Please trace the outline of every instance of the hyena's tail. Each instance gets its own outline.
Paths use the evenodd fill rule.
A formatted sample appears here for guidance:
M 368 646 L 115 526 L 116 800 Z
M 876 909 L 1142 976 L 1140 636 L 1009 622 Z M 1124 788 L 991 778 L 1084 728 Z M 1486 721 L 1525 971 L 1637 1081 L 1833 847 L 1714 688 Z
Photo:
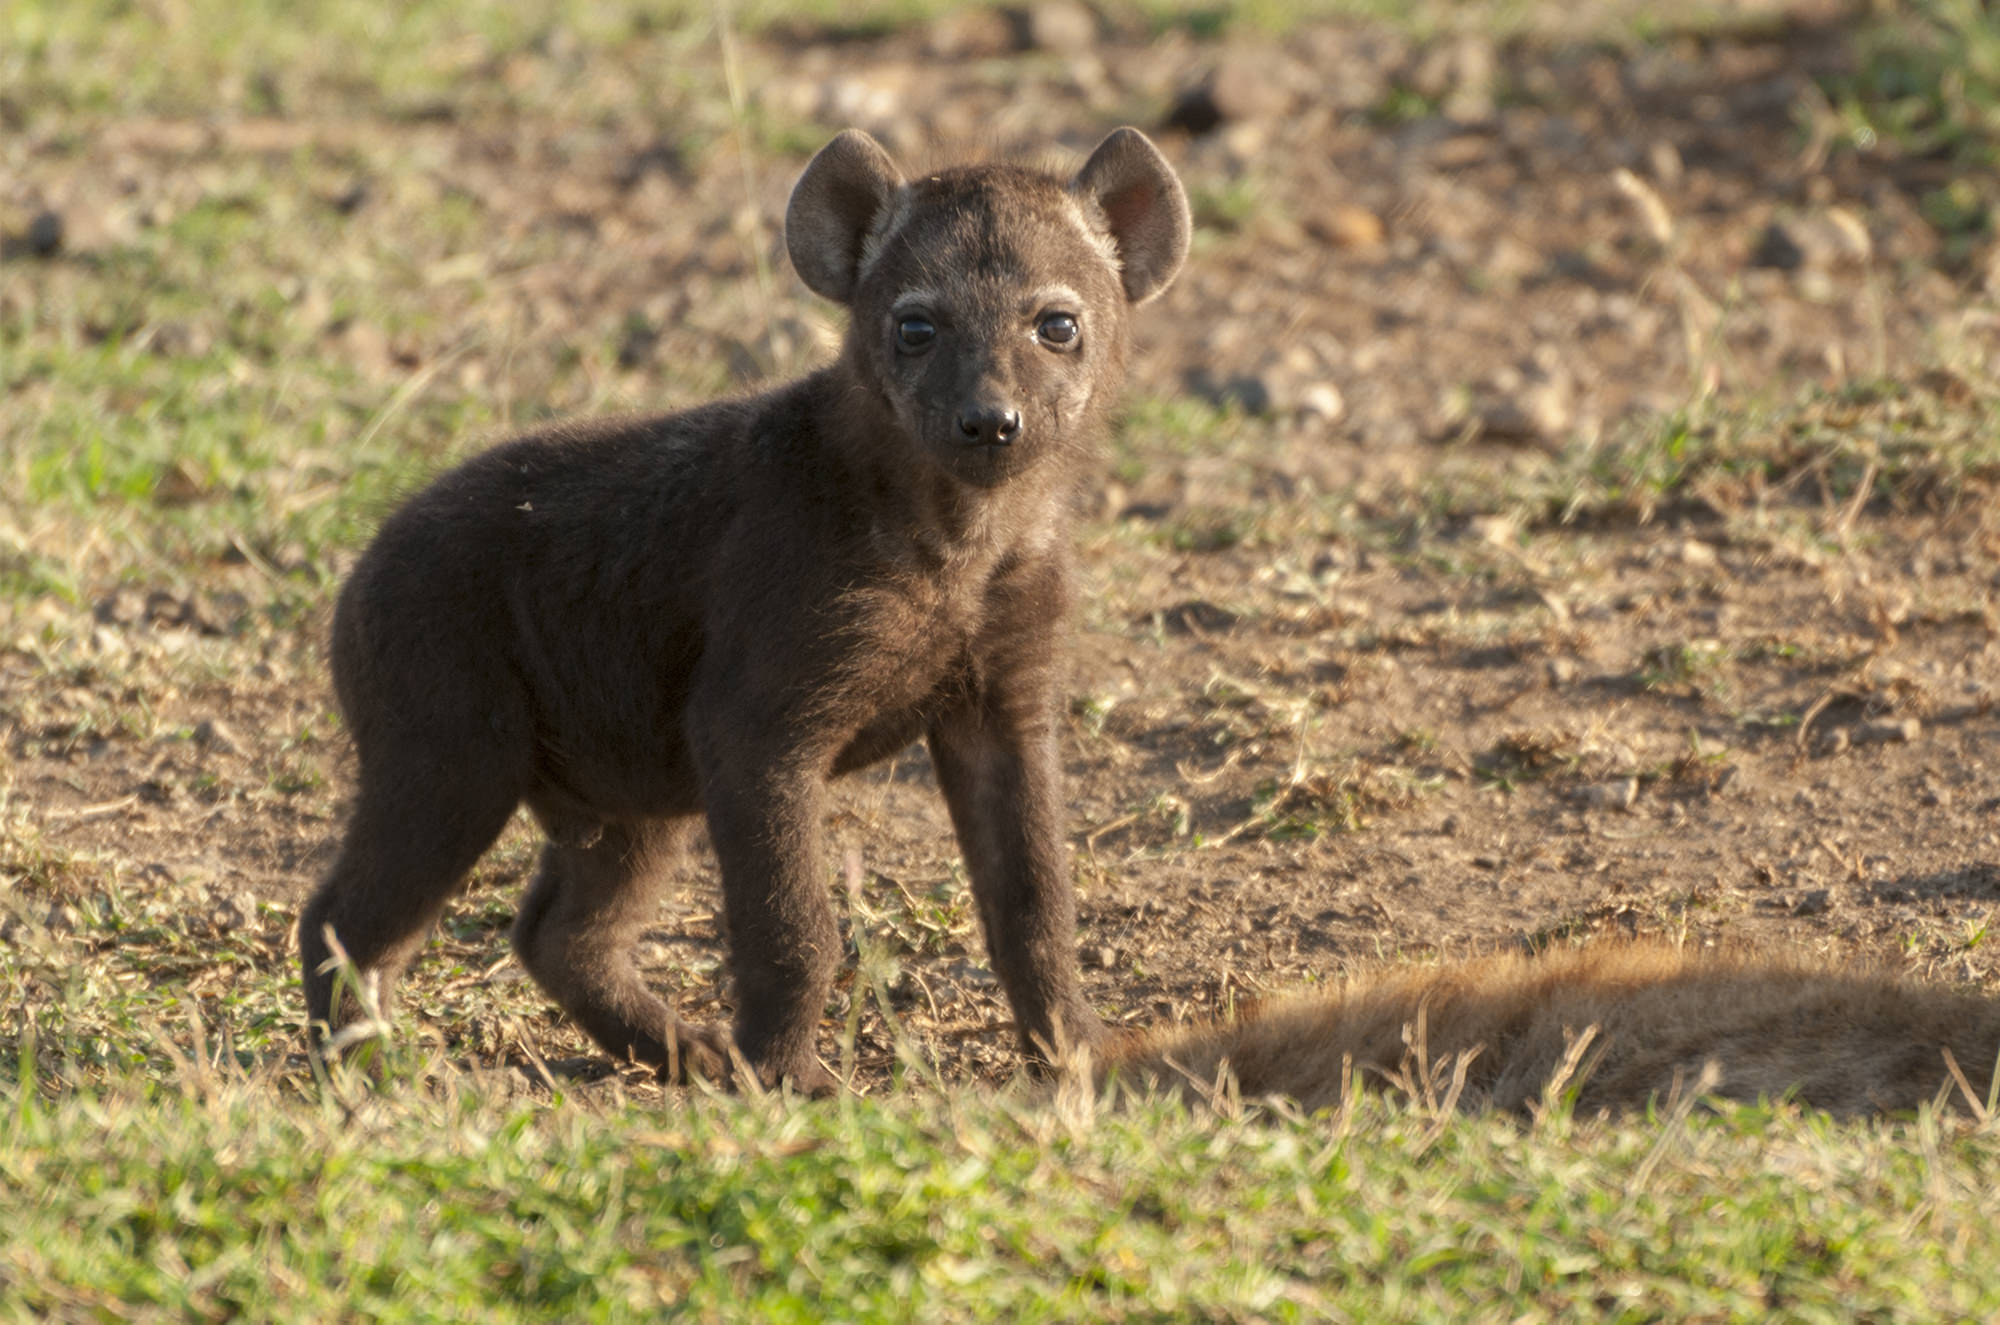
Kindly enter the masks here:
M 1245 1096 L 1284 1095 L 1310 1110 L 1337 1104 L 1356 1083 L 1477 1107 L 1526 1110 L 1545 1098 L 1573 1091 L 1582 1110 L 1630 1108 L 1693 1089 L 1741 1100 L 1784 1097 L 1841 1115 L 1908 1109 L 1934 1099 L 1976 1112 L 1988 1105 L 2000 1042 L 2000 998 L 1921 982 L 1870 963 L 1751 951 L 1695 952 L 1651 942 L 1618 942 L 1526 955 L 1496 955 L 1450 965 L 1396 968 L 1356 978 L 1332 992 L 1268 1002 L 1231 1021 L 1137 1033 L 1109 1046 L 1098 1078 L 1152 1084 L 1199 1099 L 1230 1083 Z

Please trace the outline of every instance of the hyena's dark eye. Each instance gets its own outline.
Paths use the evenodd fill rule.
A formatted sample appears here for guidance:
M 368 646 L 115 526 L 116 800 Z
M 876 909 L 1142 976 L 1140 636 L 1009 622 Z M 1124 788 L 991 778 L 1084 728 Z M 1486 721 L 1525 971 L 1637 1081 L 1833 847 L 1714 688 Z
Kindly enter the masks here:
M 1055 313 L 1044 317 L 1038 325 L 1037 334 L 1046 343 L 1052 346 L 1065 347 L 1074 342 L 1080 333 L 1076 317 L 1065 313 Z
M 936 328 L 932 322 L 920 316 L 909 316 L 901 319 L 897 324 L 896 335 L 899 346 L 906 351 L 919 351 L 928 347 L 935 340 Z

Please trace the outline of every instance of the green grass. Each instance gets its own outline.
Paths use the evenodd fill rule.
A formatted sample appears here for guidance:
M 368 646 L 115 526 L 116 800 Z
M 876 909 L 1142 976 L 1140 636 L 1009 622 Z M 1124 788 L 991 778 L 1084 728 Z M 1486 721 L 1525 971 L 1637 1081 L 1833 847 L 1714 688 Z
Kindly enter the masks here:
M 1864 147 L 1886 140 L 1917 155 L 1951 151 L 1974 163 L 1992 164 L 2000 150 L 2000 14 L 1981 0 L 1901 0 L 1878 8 L 1878 18 L 1859 32 L 1856 70 L 1830 83 L 1851 134 Z
M 48 1095 L 0 1084 L 1 1283 L 10 1318 L 124 1317 L 626 1319 L 664 1311 L 735 1320 L 1204 1319 L 1421 1321 L 1513 1318 L 1926 1320 L 1990 1318 L 2000 1307 L 1992 1192 L 2000 1170 L 1995 1134 L 1942 1127 L 1934 1117 L 1849 1129 L 1778 1107 L 1607 1124 L 1438 1116 L 1419 1106 L 1369 1102 L 1348 1115 L 1302 1118 L 1253 1110 L 1234 1120 L 1151 1100 L 1117 1110 L 921 1092 L 820 1104 L 700 1098 L 674 1109 L 518 1099 L 488 1082 L 454 1076 L 297 1100 L 258 1080 L 190 1064 L 179 1079 L 143 1087 L 130 1079 Z
M 198 0 L 172 5 L 113 0 L 13 0 L 0 14 L 0 106 L 31 128 L 124 115 L 293 114 L 332 103 L 391 118 L 497 113 L 554 97 L 591 116 L 649 111 L 672 127 L 679 92 L 717 80 L 711 44 L 718 19 L 750 34 L 775 27 L 866 34 L 890 32 L 966 7 L 961 0 L 580 0 L 420 0 L 401 6 L 366 0 Z M 1101 10 L 1126 31 L 1182 30 L 1201 39 L 1237 32 L 1281 34 L 1307 21 L 1356 19 L 1400 25 L 1416 35 L 1467 29 L 1498 36 L 1539 29 L 1574 30 L 1560 8 L 1507 0 L 1109 0 Z M 1662 25 L 1654 6 L 1631 0 L 1593 10 L 1594 34 L 1648 40 L 1740 22 L 1727 6 L 1694 5 Z M 1933 8 L 1956 12 L 1974 0 L 1937 0 Z
M 2000 393 L 1941 372 L 1906 381 L 1863 382 L 1837 391 L 1814 389 L 1782 401 L 1700 403 L 1666 419 L 1636 419 L 1601 442 L 1574 444 L 1550 458 L 1516 466 L 1499 485 L 1484 460 L 1444 465 L 1424 493 L 1423 523 L 1499 515 L 1517 518 L 1528 528 L 1653 519 L 1667 513 L 1723 519 L 1788 507 L 1840 513 L 1850 506 L 1883 510 L 1941 510 L 1978 497 L 2000 474 Z
M 1428 1321 L 1513 1318 L 1926 1320 L 1987 1318 L 2000 1308 L 1999 1132 L 1935 1114 L 1847 1125 L 1778 1104 L 1611 1120 L 1454 1114 L 1440 1100 L 1366 1098 L 1350 1111 L 1308 1117 L 1220 1098 L 1213 1109 L 1018 1082 L 1004 1091 L 941 1087 L 930 1064 L 909 1057 L 887 1096 L 826 1101 L 663 1094 L 641 1082 L 557 1080 L 554 1094 L 526 1088 L 540 1060 L 511 1050 L 506 1024 L 547 1015 L 530 988 L 480 977 L 496 938 L 482 893 L 446 928 L 400 1039 L 379 1046 L 374 1073 L 315 1080 L 295 1053 L 295 995 L 283 909 L 210 892 L 198 882 L 127 881 L 97 862 L 46 858 L 18 819 L 5 819 L 6 933 L 0 956 L 0 1318 L 627 1319 L 667 1312 L 730 1320 L 1178 1319 Z
M 1935 1114 L 1843 1125 L 1778 1104 L 1611 1120 L 1454 1114 L 1436 1099 L 1367 1098 L 1351 1111 L 1309 1117 L 1221 1097 L 1212 1110 L 1019 1082 L 1005 1090 L 941 1086 L 932 1064 L 910 1055 L 885 1096 L 821 1101 L 664 1094 L 643 1081 L 554 1079 L 554 1093 L 529 1087 L 550 1044 L 543 1001 L 525 981 L 490 978 L 505 907 L 485 888 L 454 909 L 372 1074 L 315 1079 L 298 1055 L 287 909 L 186 879 L 129 878 L 117 863 L 55 852 L 17 812 L 0 819 L 0 1286 L 0 1318 L 625 1319 L 667 1312 L 730 1320 L 1183 1319 L 1420 1321 L 1487 1318 L 1977 1320 L 1998 1311 L 2000 1132 Z M 905 904 L 917 929 L 865 946 L 857 998 L 887 999 L 889 948 L 962 926 L 962 916 L 878 891 L 870 925 Z
M 2000 163 L 2000 12 L 1984 0 L 1901 0 L 1883 6 L 1855 31 L 1853 64 L 1821 80 L 1838 116 L 1840 140 L 1854 151 L 1891 153 L 1943 162 L 1954 168 L 1952 177 L 1930 185 L 1919 198 L 1920 211 L 1943 237 L 1947 262 L 1972 259 L 1994 232 L 2000 189 L 1994 170 Z

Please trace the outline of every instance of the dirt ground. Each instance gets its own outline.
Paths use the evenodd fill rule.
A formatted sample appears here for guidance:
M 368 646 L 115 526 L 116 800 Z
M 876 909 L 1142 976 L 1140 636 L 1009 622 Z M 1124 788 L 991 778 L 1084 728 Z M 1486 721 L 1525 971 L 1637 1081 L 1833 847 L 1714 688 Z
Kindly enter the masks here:
M 1086 983 L 1101 1010 L 1126 1024 L 1198 1015 L 1390 957 L 1465 953 L 1580 934 L 1640 931 L 1882 954 L 1936 977 L 2000 984 L 1988 926 L 2000 895 L 1999 518 L 1991 463 L 1942 482 L 1911 455 L 1970 415 L 1991 439 L 2000 267 L 1925 217 L 1936 161 L 1843 146 L 1820 80 L 1854 57 L 1841 29 L 1813 12 L 1626 45 L 1453 36 L 1422 43 L 1382 26 L 1320 25 L 1278 42 L 1066 28 L 974 11 L 889 36 L 779 33 L 743 44 L 744 80 L 768 115 L 813 127 L 860 123 L 910 159 L 1086 148 L 1113 123 L 1144 124 L 1186 175 L 1202 233 L 1180 283 L 1141 316 L 1133 422 L 1106 460 L 1102 500 L 1080 528 L 1086 583 L 1066 744 Z M 160 590 L 101 585 L 88 628 L 139 661 L 114 689 L 21 643 L 0 651 L 0 722 L 14 798 L 53 848 L 112 860 L 122 881 L 284 901 L 275 925 L 331 857 L 349 782 L 318 654 L 323 617 L 242 625 L 264 591 L 255 565 L 218 566 Z M 620 125 L 571 132 L 505 117 L 366 125 L 421 146 L 451 189 L 478 200 L 494 245 L 542 235 L 545 260 L 462 317 L 521 318 L 552 339 L 577 326 L 620 328 L 619 380 L 661 404 L 691 397 L 674 364 L 724 355 L 751 382 L 820 354 L 827 328 L 778 261 L 779 302 L 756 303 L 745 225 L 770 227 L 801 157 L 772 151 L 753 163 L 761 223 L 740 210 L 745 164 L 731 151 L 690 162 Z M 950 1079 L 1004 1077 L 1016 1061 L 928 765 L 920 748 L 845 785 L 833 830 L 863 867 L 852 932 L 882 958 L 897 1022 Z M 357 133 L 352 123 L 291 120 L 113 126 L 34 182 L 82 216 L 114 166 L 166 174 L 175 155 L 229 159 Z M 503 929 L 534 852 L 521 827 L 485 862 L 419 974 L 419 990 L 519 986 Z M 709 860 L 695 860 L 643 952 L 653 978 L 697 1018 L 722 1015 L 717 897 Z M 1681 410 L 1687 446 L 1778 457 L 1646 492 L 1610 491 L 1587 457 L 1667 436 Z M 452 339 L 450 318 L 425 342 L 339 332 L 359 371 L 395 389 Z M 856 1044 L 862 1083 L 880 1085 L 894 1049 L 873 1002 Z M 448 1032 L 454 1054 L 519 1058 L 473 1009 Z M 587 1053 L 549 1011 L 528 1046 L 553 1061 Z M 136 736 L 100 715 L 142 701 L 154 735 Z

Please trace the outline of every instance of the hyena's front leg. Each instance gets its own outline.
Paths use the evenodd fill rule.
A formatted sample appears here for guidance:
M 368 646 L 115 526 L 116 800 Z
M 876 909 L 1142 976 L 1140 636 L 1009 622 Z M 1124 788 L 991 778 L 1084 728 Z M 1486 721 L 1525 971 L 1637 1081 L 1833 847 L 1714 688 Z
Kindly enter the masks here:
M 807 1094 L 828 1092 L 837 1084 L 815 1055 L 815 1036 L 843 949 L 822 874 L 823 773 L 793 751 L 766 751 L 723 722 L 713 722 L 695 741 L 712 844 L 720 863 L 736 1011 L 736 1047 L 766 1086 L 787 1082 Z
M 1072 1048 L 1095 1045 L 1105 1032 L 1079 992 L 1076 960 L 1076 911 L 1061 823 L 1061 785 L 1050 695 L 1009 696 L 1003 688 L 940 716 L 929 729 L 928 744 L 965 859 L 996 974 L 1011 1003 L 1024 1051 L 1045 1061 Z

